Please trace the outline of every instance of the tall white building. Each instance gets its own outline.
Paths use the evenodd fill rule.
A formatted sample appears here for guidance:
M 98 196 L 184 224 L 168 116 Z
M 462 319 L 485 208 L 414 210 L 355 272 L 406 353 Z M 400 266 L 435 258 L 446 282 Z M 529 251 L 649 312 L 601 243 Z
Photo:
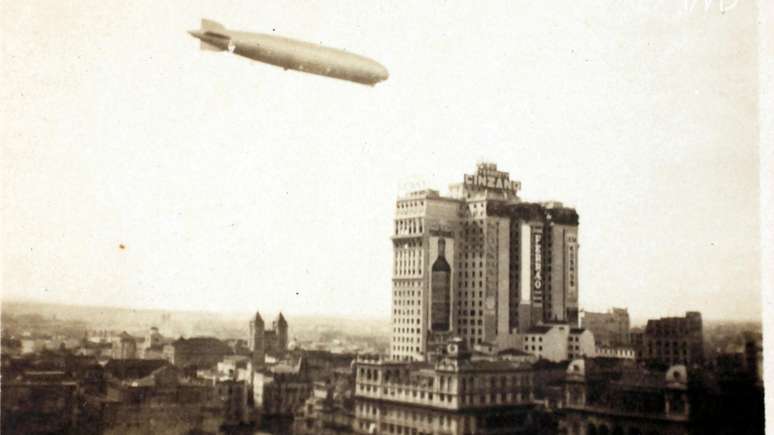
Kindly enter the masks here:
M 577 263 L 578 247 L 577 238 L 578 216 L 575 210 L 563 207 L 560 203 L 525 204 L 518 197 L 519 183 L 490 163 L 477 164 L 476 173 L 464 176 L 463 183 L 450 185 L 450 195 L 444 196 L 433 190 L 415 191 L 397 200 L 394 231 L 392 237 L 394 252 L 391 356 L 397 359 L 424 359 L 427 353 L 453 335 L 461 337 L 470 346 L 486 342 L 512 347 L 519 345 L 517 333 L 543 321 L 577 323 L 578 304 Z

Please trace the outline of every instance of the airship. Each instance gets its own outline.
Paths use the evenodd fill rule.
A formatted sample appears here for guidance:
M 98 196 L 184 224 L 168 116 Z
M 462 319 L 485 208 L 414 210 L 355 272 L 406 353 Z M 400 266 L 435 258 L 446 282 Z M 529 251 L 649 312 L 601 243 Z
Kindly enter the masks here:
M 335 78 L 372 86 L 387 79 L 389 74 L 386 68 L 377 62 L 366 57 L 312 43 L 272 35 L 229 30 L 219 23 L 208 19 L 201 19 L 201 29 L 189 31 L 191 35 L 200 40 L 200 49 L 212 51 L 225 51 L 257 61 L 293 70 Z

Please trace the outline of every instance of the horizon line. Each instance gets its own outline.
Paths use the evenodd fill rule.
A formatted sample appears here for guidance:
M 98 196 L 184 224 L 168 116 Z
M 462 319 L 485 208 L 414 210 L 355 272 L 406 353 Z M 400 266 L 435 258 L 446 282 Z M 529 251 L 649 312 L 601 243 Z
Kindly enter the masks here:
M 117 309 L 139 311 L 175 312 L 181 313 L 227 315 L 231 314 L 238 315 L 244 314 L 248 316 L 255 313 L 247 310 L 243 311 L 228 310 L 218 311 L 203 309 L 176 309 L 164 308 L 90 304 L 82 304 L 48 301 L 32 298 L 6 297 L 0 295 L 0 308 L 4 303 L 39 304 L 45 304 L 71 307 Z M 353 315 L 338 313 L 303 313 L 287 315 L 288 311 L 277 310 L 275 311 L 287 317 L 294 317 L 347 318 L 365 320 L 377 320 L 390 321 L 390 316 Z M 707 317 L 702 313 L 702 322 L 715 322 L 719 321 L 734 322 L 752 322 L 763 323 L 763 316 L 758 318 L 732 317 Z M 640 317 L 630 316 L 630 322 L 633 324 L 666 317 L 676 317 L 672 314 L 664 314 L 657 317 Z M 275 310 L 265 310 L 272 314 Z M 682 310 L 685 312 L 698 310 Z M 257 311 L 264 312 L 262 309 Z
M 240 315 L 253 316 L 255 311 L 246 310 L 242 311 L 232 310 L 226 310 L 220 311 L 204 309 L 190 309 L 168 308 L 111 305 L 105 304 L 93 304 L 71 303 L 13 296 L 7 297 L 0 294 L 0 308 L 6 303 L 29 304 L 44 304 L 70 307 L 116 309 L 138 311 L 147 311 L 170 312 L 197 314 Z M 327 317 L 336 318 L 347 317 L 357 319 L 373 319 L 390 321 L 390 316 L 379 316 L 351 315 L 339 313 L 303 313 L 293 314 L 293 312 L 281 309 L 279 310 L 265 310 L 257 309 L 261 313 L 281 313 L 287 317 Z

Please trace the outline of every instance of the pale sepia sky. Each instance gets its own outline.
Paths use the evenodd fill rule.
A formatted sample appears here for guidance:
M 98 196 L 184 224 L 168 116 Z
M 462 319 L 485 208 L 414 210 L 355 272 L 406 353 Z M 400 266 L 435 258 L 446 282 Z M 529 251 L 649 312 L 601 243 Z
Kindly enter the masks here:
M 701 310 L 707 318 L 760 318 L 756 6 L 749 0 L 707 2 L 703 0 L 578 2 L 324 2 L 320 1 L 126 2 L 100 0 L 71 2 L 5 1 L 0 9 L 2 34 L 3 257 L 2 298 L 178 309 L 344 314 L 388 317 L 390 308 L 391 230 L 398 183 L 419 177 L 440 191 L 473 171 L 477 159 L 489 159 L 522 182 L 525 200 L 558 200 L 577 208 L 580 215 L 580 299 L 588 311 L 626 305 L 636 319 Z M 374 58 L 390 70 L 390 79 L 374 88 L 276 68 L 224 53 L 204 52 L 186 30 L 198 28 L 201 17 L 213 18 L 233 29 L 280 34 L 342 48 Z

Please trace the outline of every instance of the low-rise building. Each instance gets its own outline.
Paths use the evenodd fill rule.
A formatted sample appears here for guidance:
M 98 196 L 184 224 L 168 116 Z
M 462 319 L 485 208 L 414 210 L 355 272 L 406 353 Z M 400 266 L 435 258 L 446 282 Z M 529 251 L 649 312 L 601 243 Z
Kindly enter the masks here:
M 632 334 L 632 342 L 637 354 L 637 359 L 649 363 L 655 363 L 667 366 L 678 364 L 683 364 L 693 368 L 704 364 L 704 342 L 701 312 L 687 312 L 685 317 L 670 317 L 649 320 L 642 334 L 636 332 Z
M 255 406 L 266 416 L 287 416 L 292 417 L 295 413 L 311 395 L 312 389 L 312 381 L 308 374 L 304 358 L 299 358 L 295 364 L 280 363 L 253 373 L 253 390 Z
M 172 343 L 174 340 L 162 335 L 157 327 L 151 327 L 145 337 L 139 339 L 137 349 L 138 357 L 145 359 L 164 359 L 164 346 Z
M 78 383 L 68 379 L 63 371 L 49 371 L 45 372 L 27 372 L 24 377 L 10 380 L 3 378 L 1 407 L 2 411 L 0 432 L 5 434 L 68 433 L 74 433 L 77 427 L 78 405 Z
M 45 338 L 39 337 L 23 337 L 20 341 L 20 352 L 22 355 L 26 355 L 38 353 L 44 349 L 45 349 Z
M 328 351 L 299 349 L 291 353 L 294 358 L 303 358 L 308 375 L 313 381 L 323 381 L 328 379 L 336 370 L 344 368 L 350 368 L 357 355 L 348 353 L 335 353 Z
M 113 344 L 109 342 L 95 342 L 85 338 L 81 341 L 81 345 L 75 350 L 75 354 L 81 356 L 95 357 L 101 359 L 108 359 L 113 357 Z
M 615 347 L 628 346 L 630 342 L 629 336 L 630 324 L 630 317 L 627 308 L 613 308 L 605 312 L 601 313 L 597 312 L 584 312 L 581 321 L 581 326 L 590 330 L 593 334 L 598 346 L 609 347 Z
M 293 429 L 293 434 L 326 435 L 331 435 L 345 433 L 351 433 L 354 420 L 354 402 L 351 397 L 345 398 L 337 394 L 337 384 L 330 382 L 319 381 L 314 383 L 311 395 L 295 415 Z
M 588 329 L 572 327 L 565 323 L 548 323 L 534 326 L 522 334 L 522 341 L 523 351 L 540 358 L 555 362 L 569 360 L 584 357 L 593 357 L 595 353 L 595 338 Z
M 224 342 L 214 337 L 193 337 L 191 338 L 181 338 L 169 344 L 164 346 L 164 358 L 177 367 L 185 368 L 189 368 L 193 367 L 198 369 L 211 368 L 215 367 L 225 356 L 233 353 L 232 349 Z
M 255 420 L 252 411 L 251 403 L 248 399 L 249 391 L 248 385 L 243 380 L 221 380 L 214 382 L 217 397 L 222 405 L 224 410 L 224 425 L 229 427 L 242 426 L 246 426 Z
M 613 434 L 640 435 L 686 435 L 690 433 L 690 412 L 687 371 L 685 366 L 677 365 L 664 372 L 653 372 L 637 368 L 622 370 L 599 369 L 591 360 L 574 360 L 568 367 L 564 387 L 564 400 L 558 411 L 560 418 L 560 432 L 569 435 L 590 435 Z
M 529 433 L 529 413 L 533 406 L 533 378 L 532 365 L 507 361 L 472 360 L 469 354 L 459 349 L 456 344 L 450 344 L 449 353 L 432 363 L 389 360 L 379 357 L 360 356 L 356 361 L 355 416 L 353 428 L 356 433 L 411 434 L 431 434 L 435 433 L 458 434 Z
M 138 338 L 132 336 L 125 331 L 123 331 L 113 342 L 113 359 L 134 359 L 138 358 Z
M 223 358 L 223 360 L 217 363 L 216 374 L 217 372 L 217 378 L 222 380 L 227 379 L 234 379 L 238 381 L 245 381 L 248 385 L 251 381 L 251 357 L 247 355 L 228 355 Z
M 217 432 L 230 413 L 227 407 L 229 402 L 222 401 L 215 386 L 202 380 L 189 378 L 183 375 L 182 370 L 163 360 L 111 360 L 105 367 L 107 379 L 107 390 L 105 396 L 94 401 L 94 413 L 100 425 L 100 433 L 113 434 L 184 433 L 191 431 Z

